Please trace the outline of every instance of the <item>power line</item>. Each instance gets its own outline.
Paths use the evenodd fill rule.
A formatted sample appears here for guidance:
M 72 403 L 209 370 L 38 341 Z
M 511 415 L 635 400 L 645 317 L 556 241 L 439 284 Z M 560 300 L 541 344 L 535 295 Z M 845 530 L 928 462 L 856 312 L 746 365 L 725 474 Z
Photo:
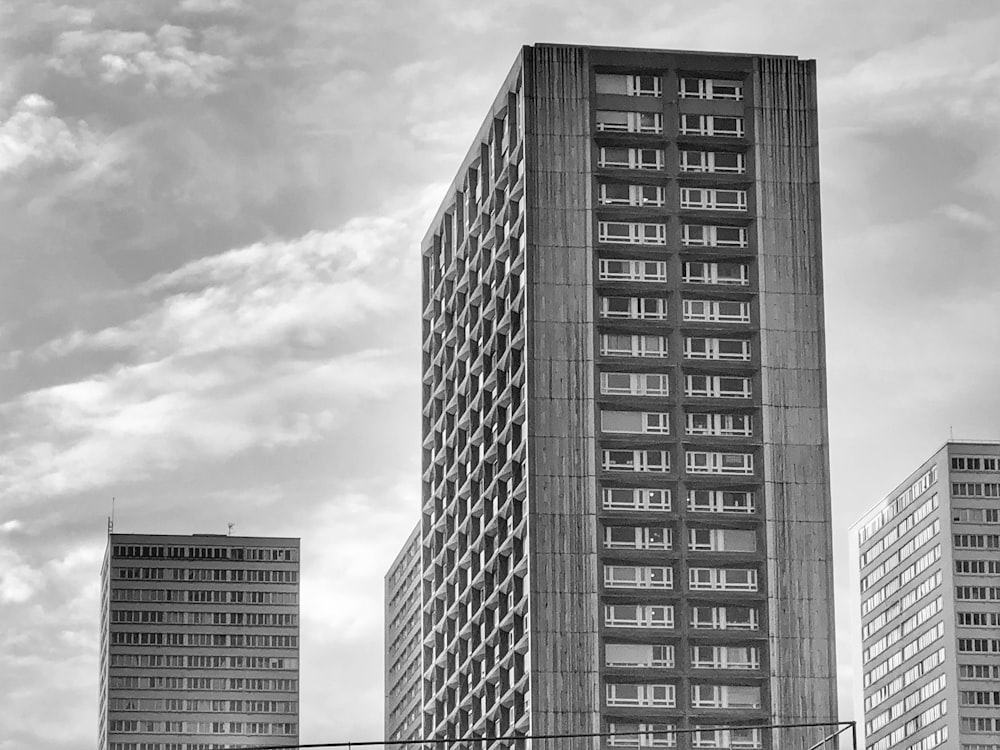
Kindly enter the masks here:
M 350 741 L 286 745 L 253 746 L 249 745 L 235 746 L 234 750 L 306 750 L 314 748 L 356 748 L 378 746 L 396 747 L 411 746 L 434 746 L 451 743 L 465 743 L 474 746 L 478 743 L 508 742 L 532 740 L 602 738 L 623 735 L 640 734 L 627 732 L 588 733 L 524 734 L 502 736 L 474 736 L 455 738 L 405 740 L 384 740 Z M 840 722 L 827 721 L 825 722 L 806 722 L 783 724 L 710 725 L 693 728 L 674 728 L 662 731 L 667 734 L 691 734 L 695 732 L 722 730 L 772 729 L 815 728 L 839 728 L 836 732 L 821 740 L 822 744 L 851 729 L 853 748 L 857 748 L 856 721 Z

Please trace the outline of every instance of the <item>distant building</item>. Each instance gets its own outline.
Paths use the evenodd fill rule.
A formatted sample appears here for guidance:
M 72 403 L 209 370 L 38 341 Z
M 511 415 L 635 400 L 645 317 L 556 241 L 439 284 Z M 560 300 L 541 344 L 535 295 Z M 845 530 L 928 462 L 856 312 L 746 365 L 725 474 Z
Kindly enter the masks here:
M 419 738 L 422 729 L 421 712 L 421 586 L 420 529 L 418 525 L 411 533 L 385 576 L 385 594 L 384 683 L 385 687 L 384 708 L 384 736 L 386 740 L 409 740 Z
M 861 643 L 856 666 L 861 685 L 856 716 L 863 717 L 866 750 L 927 750 L 938 747 L 959 750 L 1000 750 L 1000 443 L 950 441 L 851 527 L 852 558 L 860 604 Z
M 185 536 L 111 533 L 102 570 L 99 750 L 208 750 L 245 745 L 296 744 L 299 738 L 299 540 L 294 538 L 242 537 L 218 535 Z
M 815 64 L 788 57 L 538 44 L 521 49 L 423 239 L 422 738 L 501 737 L 513 734 L 614 733 L 614 738 L 547 740 L 547 750 L 624 747 L 770 748 L 807 747 L 823 736 L 821 728 L 772 734 L 764 724 L 837 720 Z

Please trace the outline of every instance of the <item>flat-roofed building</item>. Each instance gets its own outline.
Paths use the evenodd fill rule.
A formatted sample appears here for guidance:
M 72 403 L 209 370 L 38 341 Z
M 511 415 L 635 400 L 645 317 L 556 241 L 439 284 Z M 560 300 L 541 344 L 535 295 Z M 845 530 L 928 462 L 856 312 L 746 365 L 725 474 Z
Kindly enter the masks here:
M 773 738 L 763 725 L 837 719 L 815 75 L 814 62 L 788 57 L 538 44 L 521 49 L 423 240 L 423 414 L 422 599 L 423 738 L 599 733 L 614 737 L 546 741 L 548 750 L 623 747 L 734 748 L 807 747 L 824 735 L 821 729 L 785 732 Z
M 411 740 L 418 739 L 422 730 L 421 697 L 421 651 L 420 642 L 421 616 L 421 554 L 420 529 L 418 524 L 410 534 L 385 576 L 385 649 L 384 664 L 385 668 L 384 737 L 387 741 Z
M 99 750 L 208 750 L 238 746 L 297 744 L 299 733 L 299 540 L 295 538 L 246 537 L 201 534 L 190 536 L 110 533 L 102 570 Z
M 850 528 L 861 642 L 855 666 L 861 681 L 856 716 L 863 717 L 866 750 L 927 750 L 938 747 L 960 750 L 1000 750 L 1000 443 L 949 441 Z

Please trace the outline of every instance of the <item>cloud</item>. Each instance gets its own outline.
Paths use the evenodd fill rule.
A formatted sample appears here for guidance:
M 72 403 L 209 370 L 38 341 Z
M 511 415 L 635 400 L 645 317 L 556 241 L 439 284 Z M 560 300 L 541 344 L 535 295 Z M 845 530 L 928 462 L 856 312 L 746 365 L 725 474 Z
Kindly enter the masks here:
M 23 528 L 23 523 L 16 519 L 12 519 L 0 524 L 0 533 L 10 533 L 18 531 Z
M 197 41 L 193 31 L 187 27 L 165 24 L 152 34 L 141 31 L 75 29 L 62 32 L 55 42 L 55 55 L 49 62 L 50 67 L 75 78 L 93 74 L 107 84 L 120 84 L 134 80 L 141 80 L 146 90 L 179 97 L 210 94 L 219 90 L 226 75 L 235 68 L 235 62 L 227 57 L 204 50 L 193 49 Z
M 54 103 L 39 94 L 29 94 L 20 98 L 5 118 L 0 119 L 0 179 L 6 174 L 18 173 L 59 163 L 77 164 L 95 157 L 99 149 L 98 139 L 85 122 L 69 123 L 56 116 Z
M 960 126 L 983 132 L 995 126 L 1000 117 L 1000 100 L 996 95 L 1000 82 L 1000 64 L 996 60 L 996 39 L 1000 32 L 1000 16 L 963 20 L 934 27 L 936 32 L 883 47 L 855 63 L 843 74 L 826 81 L 821 90 L 821 97 L 827 112 L 832 107 L 850 109 L 854 124 L 888 121 L 916 123 L 943 131 Z
M 42 574 L 27 564 L 17 553 L 10 549 L 0 548 L 0 603 L 20 603 L 25 602 L 33 597 L 41 587 L 43 580 Z
M 261 243 L 196 260 L 142 283 L 134 296 L 144 309 L 120 325 L 95 331 L 78 331 L 42 346 L 33 356 L 43 362 L 112 349 L 118 365 L 71 382 L 27 392 L 0 407 L 0 414 L 13 428 L 0 441 L 0 496 L 24 500 L 41 495 L 59 495 L 118 481 L 152 476 L 185 462 L 215 462 L 247 451 L 265 451 L 312 441 L 329 434 L 365 403 L 383 400 L 409 380 L 410 373 L 400 366 L 401 351 L 412 349 L 410 337 L 400 338 L 391 318 L 418 301 L 400 288 L 416 289 L 415 264 L 401 248 L 416 235 L 413 220 L 427 211 L 420 202 L 400 216 L 353 220 L 337 231 L 313 232 L 295 240 Z
M 956 204 L 949 204 L 941 207 L 938 211 L 941 215 L 957 223 L 977 230 L 986 231 L 992 231 L 995 227 L 994 222 L 982 214 Z

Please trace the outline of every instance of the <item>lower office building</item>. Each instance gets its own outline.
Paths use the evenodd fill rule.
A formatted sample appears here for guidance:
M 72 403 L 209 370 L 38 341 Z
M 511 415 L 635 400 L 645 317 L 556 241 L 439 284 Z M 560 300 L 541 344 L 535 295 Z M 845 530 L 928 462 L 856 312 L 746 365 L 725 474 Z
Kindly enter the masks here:
M 421 710 L 420 635 L 421 613 L 421 554 L 420 529 L 418 524 L 413 530 L 385 576 L 385 611 L 384 666 L 385 670 L 384 737 L 387 741 L 413 740 L 419 738 L 422 727 Z
M 850 529 L 857 582 L 862 639 L 857 668 L 862 684 L 856 715 L 863 718 L 867 750 L 928 750 L 939 747 L 958 750 L 1000 750 L 1000 443 L 949 441 Z
M 291 538 L 243 537 L 216 535 L 187 536 L 110 533 L 102 573 L 101 610 L 99 750 L 193 750 L 297 743 L 299 722 L 299 539 Z

